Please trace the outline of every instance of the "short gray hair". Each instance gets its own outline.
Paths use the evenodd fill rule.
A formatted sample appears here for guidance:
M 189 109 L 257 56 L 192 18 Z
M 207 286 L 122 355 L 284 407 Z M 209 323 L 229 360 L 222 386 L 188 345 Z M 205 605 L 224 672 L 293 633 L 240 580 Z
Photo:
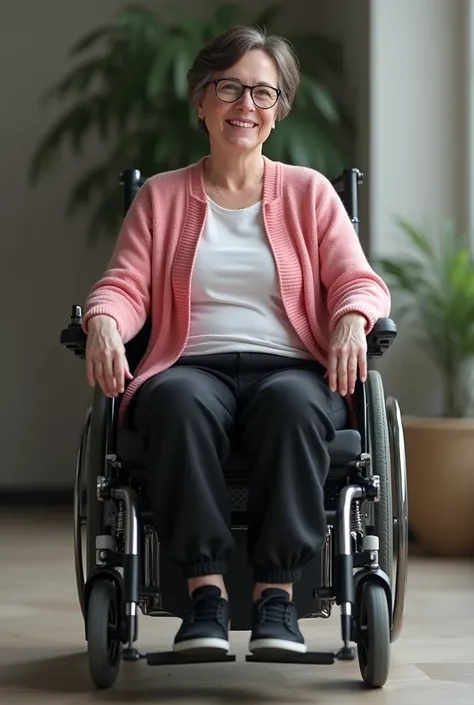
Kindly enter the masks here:
M 196 106 L 203 89 L 212 78 L 213 72 L 226 70 L 235 64 L 248 52 L 254 50 L 262 50 L 275 62 L 279 77 L 279 88 L 281 93 L 277 106 L 277 118 L 280 120 L 286 117 L 289 113 L 299 85 L 299 62 L 295 52 L 289 41 L 281 37 L 273 35 L 266 36 L 265 31 L 257 27 L 236 26 L 222 33 L 211 40 L 201 49 L 187 75 L 189 100 Z

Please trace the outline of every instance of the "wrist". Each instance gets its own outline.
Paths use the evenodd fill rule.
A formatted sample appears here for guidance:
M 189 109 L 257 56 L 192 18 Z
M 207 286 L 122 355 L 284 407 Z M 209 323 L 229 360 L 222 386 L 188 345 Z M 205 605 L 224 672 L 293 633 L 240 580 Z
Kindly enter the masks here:
M 368 321 L 367 317 L 363 314 L 356 312 L 350 312 L 343 315 L 340 320 L 343 320 L 349 322 L 360 322 L 364 327 L 364 328 L 368 325 Z
M 105 325 L 109 325 L 115 328 L 119 328 L 118 327 L 116 320 L 111 316 L 107 314 L 98 314 L 91 316 L 87 324 L 88 331 Z

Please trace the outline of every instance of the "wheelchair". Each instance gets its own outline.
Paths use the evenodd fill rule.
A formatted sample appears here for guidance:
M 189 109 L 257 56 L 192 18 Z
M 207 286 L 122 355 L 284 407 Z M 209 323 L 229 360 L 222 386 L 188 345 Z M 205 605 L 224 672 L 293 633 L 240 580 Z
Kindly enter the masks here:
M 334 605 L 340 606 L 342 641 L 340 649 L 291 655 L 275 649 L 273 656 L 246 655 L 246 661 L 301 664 L 332 664 L 340 660 L 354 660 L 356 651 L 362 680 L 370 689 L 383 687 L 389 675 L 391 643 L 399 637 L 402 626 L 407 577 L 408 543 L 408 514 L 405 451 L 400 407 L 394 397 L 385 398 L 381 374 L 370 368 L 365 384 L 358 379 L 354 396 L 356 427 L 338 431 L 329 446 L 331 465 L 325 488 L 326 534 L 321 553 L 303 568 L 303 578 L 295 585 L 294 599 L 300 618 L 330 618 Z M 173 665 L 236 660 L 235 654 L 208 657 L 169 652 L 143 653 L 135 646 L 138 638 L 138 610 L 148 617 L 183 616 L 188 595 L 186 581 L 164 550 L 155 531 L 146 489 L 144 451 L 135 432 L 126 427 L 119 428 L 117 422 L 119 399 L 105 397 L 97 385 L 81 434 L 77 455 L 74 495 L 74 543 L 77 590 L 85 627 L 90 676 L 97 689 L 113 686 L 122 662 L 144 660 L 150 665 Z M 223 471 L 228 489 L 236 551 L 226 579 L 230 600 L 232 630 L 250 630 L 251 573 L 245 562 L 246 516 L 249 471 L 235 447 Z M 364 178 L 358 169 L 346 169 L 333 183 L 358 234 L 358 188 Z M 369 360 L 383 356 L 398 333 L 392 319 L 380 319 L 367 338 Z M 74 305 L 69 325 L 61 333 L 60 342 L 79 358 L 85 359 L 86 336 L 81 327 L 82 306 Z M 146 348 L 150 332 L 148 323 L 125 348 L 132 375 Z M 121 174 L 125 213 L 145 179 L 135 168 Z

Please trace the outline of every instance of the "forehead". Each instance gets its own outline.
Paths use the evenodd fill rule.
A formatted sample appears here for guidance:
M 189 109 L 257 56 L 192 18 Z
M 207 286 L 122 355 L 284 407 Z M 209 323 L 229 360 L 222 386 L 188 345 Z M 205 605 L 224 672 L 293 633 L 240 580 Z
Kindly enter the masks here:
M 252 50 L 246 54 L 237 62 L 232 66 L 225 70 L 216 72 L 214 78 L 224 77 L 237 79 L 246 84 L 251 85 L 262 83 L 277 87 L 279 83 L 277 66 L 272 58 L 265 52 L 261 50 Z

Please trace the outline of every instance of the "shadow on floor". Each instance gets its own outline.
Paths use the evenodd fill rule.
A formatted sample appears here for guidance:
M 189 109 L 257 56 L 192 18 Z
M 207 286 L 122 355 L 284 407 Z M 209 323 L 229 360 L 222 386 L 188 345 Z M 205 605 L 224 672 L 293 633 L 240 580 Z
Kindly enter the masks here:
M 229 702 L 235 705 L 244 705 L 261 702 L 287 703 L 298 690 L 298 701 L 313 704 L 333 692 L 345 693 L 358 691 L 363 687 L 361 683 L 351 677 L 347 680 L 329 674 L 333 667 L 315 668 L 314 679 L 307 679 L 308 673 L 300 674 L 291 665 L 282 669 L 254 668 L 240 662 L 217 669 L 210 665 L 168 668 L 150 667 L 145 664 L 123 664 L 116 684 L 109 690 L 97 691 L 90 680 L 86 653 L 82 652 L 25 661 L 25 653 L 17 648 L 12 650 L 0 649 L 0 660 L 7 661 L 11 664 L 0 667 L 0 690 L 9 689 L 56 695 L 88 695 L 87 701 L 125 703 L 136 701 L 145 702 L 170 702 L 183 700 L 195 703 Z M 302 689 L 307 697 L 302 698 Z

